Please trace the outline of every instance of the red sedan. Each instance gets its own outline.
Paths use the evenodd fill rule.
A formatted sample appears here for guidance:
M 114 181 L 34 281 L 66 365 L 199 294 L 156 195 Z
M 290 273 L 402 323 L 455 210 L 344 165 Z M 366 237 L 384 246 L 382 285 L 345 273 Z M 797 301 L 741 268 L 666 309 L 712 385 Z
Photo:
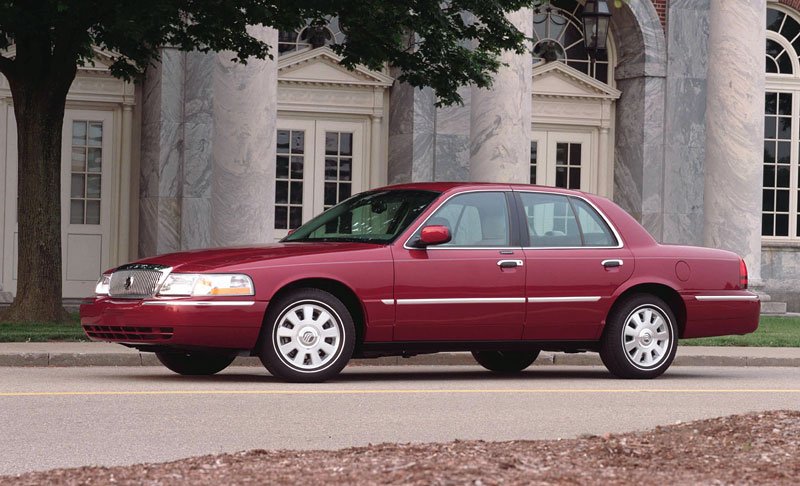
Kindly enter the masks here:
M 479 365 L 499 373 L 519 372 L 533 363 L 540 351 L 598 352 L 610 372 L 622 378 L 653 378 L 662 374 L 674 360 L 678 339 L 754 332 L 759 323 L 759 297 L 747 290 L 747 271 L 743 260 L 733 253 L 714 249 L 658 244 L 632 217 L 607 199 L 575 191 L 526 185 L 426 183 L 391 186 L 359 194 L 317 216 L 275 245 L 190 251 L 147 258 L 106 272 L 97 283 L 96 296 L 81 305 L 81 321 L 86 334 L 94 340 L 111 341 L 154 353 L 167 368 L 184 375 L 213 374 L 227 367 L 237 355 L 258 356 L 272 375 L 291 381 L 315 382 L 335 377 L 352 357 L 405 356 L 443 351 L 471 351 Z

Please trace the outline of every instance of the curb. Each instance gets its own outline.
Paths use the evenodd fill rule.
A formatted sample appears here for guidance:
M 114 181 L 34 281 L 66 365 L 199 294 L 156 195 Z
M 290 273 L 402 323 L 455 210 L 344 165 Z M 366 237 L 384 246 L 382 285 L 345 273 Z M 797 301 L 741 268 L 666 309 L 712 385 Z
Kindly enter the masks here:
M 131 352 L 116 353 L 14 353 L 0 354 L 0 367 L 81 367 L 104 366 L 161 366 L 153 353 Z M 800 367 L 800 357 L 727 356 L 723 355 L 678 355 L 672 366 L 768 367 Z M 450 352 L 412 356 L 408 358 L 398 357 L 386 357 L 371 359 L 353 359 L 348 366 L 473 366 L 477 364 L 469 353 Z M 595 353 L 572 354 L 543 352 L 535 362 L 534 366 L 603 366 L 599 356 Z M 232 366 L 262 367 L 260 360 L 254 357 L 237 357 Z

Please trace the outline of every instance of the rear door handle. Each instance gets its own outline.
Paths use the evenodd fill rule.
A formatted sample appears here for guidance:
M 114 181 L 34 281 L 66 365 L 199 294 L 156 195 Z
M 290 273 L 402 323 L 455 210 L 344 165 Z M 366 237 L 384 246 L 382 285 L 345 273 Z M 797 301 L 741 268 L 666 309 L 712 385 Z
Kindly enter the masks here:
M 512 268 L 519 267 L 523 266 L 523 261 L 521 260 L 498 260 L 497 265 L 501 268 Z
M 606 268 L 610 268 L 619 267 L 623 265 L 623 260 L 619 259 L 606 259 L 608 260 L 604 260 L 600 263 Z

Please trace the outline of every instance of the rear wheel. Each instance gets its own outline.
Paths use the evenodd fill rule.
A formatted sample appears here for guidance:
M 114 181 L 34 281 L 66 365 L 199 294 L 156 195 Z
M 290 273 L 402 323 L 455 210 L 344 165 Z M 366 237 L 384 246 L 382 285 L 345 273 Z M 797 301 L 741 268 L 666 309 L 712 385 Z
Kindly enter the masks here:
M 176 373 L 183 375 L 213 375 L 227 368 L 234 360 L 236 356 L 197 352 L 177 352 L 161 352 L 155 353 L 158 360 L 167 368 Z
M 473 351 L 472 355 L 479 364 L 488 370 L 498 373 L 506 374 L 519 372 L 525 369 L 533 363 L 537 358 L 539 354 L 540 350 L 532 351 Z
M 268 311 L 262 336 L 260 359 L 269 372 L 274 376 L 293 382 L 321 382 L 336 376 L 346 365 L 353 353 L 356 338 L 354 322 L 346 306 L 334 295 L 320 289 L 306 288 L 293 291 L 281 297 L 271 304 Z
M 629 297 L 616 306 L 609 316 L 600 347 L 600 355 L 603 362 L 610 372 L 619 378 L 642 379 L 654 378 L 663 374 L 673 361 L 677 347 L 677 332 L 675 316 L 669 306 L 660 298 L 647 294 L 637 294 Z

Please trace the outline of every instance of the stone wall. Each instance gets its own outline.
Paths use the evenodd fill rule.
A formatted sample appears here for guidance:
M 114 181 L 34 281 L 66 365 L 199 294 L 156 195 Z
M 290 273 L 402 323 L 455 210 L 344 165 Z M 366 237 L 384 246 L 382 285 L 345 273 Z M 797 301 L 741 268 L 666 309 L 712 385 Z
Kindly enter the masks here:
M 763 246 L 761 254 L 761 276 L 763 284 L 772 301 L 787 303 L 787 311 L 792 312 L 800 312 L 800 253 L 796 246 Z

